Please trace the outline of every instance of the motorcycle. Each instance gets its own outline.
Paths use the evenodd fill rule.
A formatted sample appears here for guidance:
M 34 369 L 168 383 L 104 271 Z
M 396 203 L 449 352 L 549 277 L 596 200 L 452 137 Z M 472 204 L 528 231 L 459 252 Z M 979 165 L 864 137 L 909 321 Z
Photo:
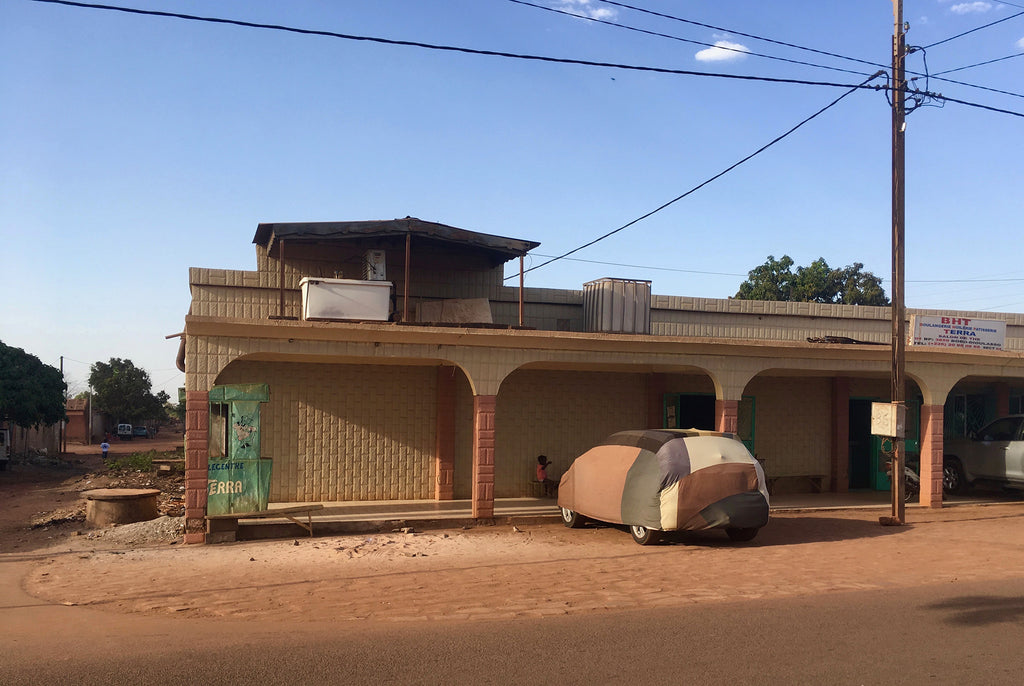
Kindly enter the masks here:
M 904 464 L 905 485 L 904 488 L 904 502 L 914 502 L 919 498 L 920 490 L 920 478 L 917 472 L 908 465 Z M 887 474 L 891 480 L 893 478 L 892 463 L 891 459 L 887 464 Z

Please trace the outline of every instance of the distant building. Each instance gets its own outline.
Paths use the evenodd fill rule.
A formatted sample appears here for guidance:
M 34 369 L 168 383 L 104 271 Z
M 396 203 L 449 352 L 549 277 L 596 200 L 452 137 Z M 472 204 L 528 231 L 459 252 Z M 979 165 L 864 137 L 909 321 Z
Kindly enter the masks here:
M 713 428 L 737 433 L 775 476 L 795 476 L 787 488 L 821 487 L 832 492 L 888 487 L 879 440 L 870 434 L 870 402 L 890 400 L 890 308 L 651 295 L 647 281 L 605 279 L 585 284 L 581 290 L 518 288 L 519 278 L 504 280 L 505 263 L 516 263 L 538 244 L 408 218 L 388 221 L 260 224 L 255 235 L 257 270 L 190 269 L 191 304 L 181 341 L 186 390 L 187 541 L 202 541 L 211 461 L 245 447 L 271 459 L 270 502 L 471 499 L 475 518 L 491 518 L 495 498 L 529 495 L 536 455 L 548 455 L 556 478 L 575 457 L 615 430 L 651 427 Z M 921 458 L 923 505 L 941 506 L 943 435 L 961 434 L 981 421 L 1021 407 L 1024 396 L 1024 315 L 910 311 L 911 315 L 998 319 L 1006 325 L 1002 351 L 907 346 L 908 450 Z M 232 413 L 232 397 L 256 424 L 243 428 Z

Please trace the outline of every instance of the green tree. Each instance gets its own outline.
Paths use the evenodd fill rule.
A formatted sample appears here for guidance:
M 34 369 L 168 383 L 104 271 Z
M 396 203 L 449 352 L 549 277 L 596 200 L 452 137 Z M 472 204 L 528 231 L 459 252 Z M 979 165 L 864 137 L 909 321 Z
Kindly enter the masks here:
M 788 255 L 784 255 L 780 260 L 775 260 L 774 256 L 770 255 L 765 263 L 748 272 L 748 280 L 742 283 L 735 297 L 739 299 L 775 301 L 787 301 L 792 300 L 793 282 L 794 276 L 791 269 L 794 263 Z
M 96 362 L 90 368 L 89 382 L 94 390 L 94 396 L 97 409 L 110 415 L 115 421 L 135 424 L 146 419 L 161 420 L 166 417 L 164 406 L 169 397 L 163 390 L 154 395 L 151 391 L 152 385 L 147 371 L 137 367 L 128 359 L 111 358 L 108 363 Z
M 36 356 L 27 353 L 21 349 L 8 346 L 0 342 L 0 417 L 13 421 L 16 425 L 27 428 L 53 424 L 66 419 L 64 394 L 66 387 L 60 371 L 56 368 L 42 363 Z
M 748 272 L 748 279 L 741 284 L 735 298 L 753 300 L 809 302 L 840 304 L 887 306 L 889 301 L 881 284 L 881 279 L 870 272 L 863 271 L 863 263 L 855 263 L 841 269 L 832 269 L 823 258 L 819 258 L 806 267 L 798 267 L 795 274 L 792 270 L 794 261 L 787 255 L 778 260 L 769 255 L 765 263 Z

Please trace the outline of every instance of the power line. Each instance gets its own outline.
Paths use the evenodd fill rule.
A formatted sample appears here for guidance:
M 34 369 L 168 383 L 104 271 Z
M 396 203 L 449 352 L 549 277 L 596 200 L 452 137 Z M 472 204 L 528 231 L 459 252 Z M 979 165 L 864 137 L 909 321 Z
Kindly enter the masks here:
M 620 69 L 624 70 L 749 81 L 844 88 L 879 90 L 883 87 L 794 79 L 695 71 L 614 63 L 487 50 L 367 36 L 352 35 L 323 30 L 309 29 L 179 13 L 78 2 L 71 0 L 30 0 L 35 2 L 111 11 L 140 15 L 162 17 L 280 31 L 300 34 L 434 50 L 553 63 Z
M 883 73 L 878 72 L 840 96 L 830 103 L 760 148 L 684 193 L 639 217 L 582 245 L 567 252 L 523 271 L 523 274 L 543 267 L 593 245 L 646 219 L 663 210 L 723 176 L 773 146 L 859 89 L 865 87 L 867 83 Z
M 928 50 L 933 47 L 938 46 L 973 33 L 996 25 L 1024 15 L 1024 11 L 1023 11 L 995 21 L 969 30 L 923 47 Z
M 599 0 L 604 3 L 679 22 L 723 32 L 812 53 L 867 65 L 877 68 L 888 69 L 890 65 L 869 61 L 840 54 L 776 40 L 754 34 L 744 32 L 695 21 L 672 15 L 662 13 L 611 0 Z M 1024 95 L 969 83 L 933 76 L 938 80 L 963 86 L 1000 94 L 1024 98 Z M 928 77 L 928 74 L 907 70 L 908 74 L 919 77 Z M 847 71 L 838 68 L 826 67 L 822 65 L 810 65 L 841 71 Z M 521 0 L 509 0 L 516 3 Z M 976 31 L 986 27 L 979 27 Z M 811 64 L 799 62 L 799 64 Z
M 718 272 L 646 265 L 612 262 L 570 257 L 562 258 L 568 261 L 625 268 L 642 269 L 648 271 L 660 271 L 715 276 L 723 276 L 745 278 L 749 278 L 749 273 L 736 273 Z M 972 279 L 907 279 L 905 283 L 922 284 L 976 284 L 1024 282 L 1024 278 L 988 278 Z M 530 256 L 543 257 L 555 257 L 557 256 L 535 252 L 531 252 Z M 878 277 L 881 282 L 890 282 L 891 278 Z
M 812 48 L 726 28 L 716 26 L 650 10 L 610 0 L 599 0 L 604 3 L 679 22 L 710 29 L 786 47 L 859 63 L 878 68 L 885 68 L 887 65 Z
M 746 278 L 748 274 L 714 272 L 647 265 L 641 265 L 621 263 L 567 257 L 562 259 L 569 261 L 609 266 L 657 271 L 717 276 L 739 277 Z M 529 255 L 540 257 L 555 257 L 557 256 L 534 252 Z
M 709 48 L 713 48 L 745 55 L 800 65 L 852 74 L 860 76 L 868 76 L 866 72 L 846 69 L 786 58 L 713 44 L 640 28 L 599 18 L 576 14 L 570 11 L 553 7 L 544 6 L 523 0 L 508 0 L 509 2 L 596 23 L 607 25 L 639 33 L 677 41 Z
M 732 80 L 859 89 L 881 90 L 886 87 L 853 84 L 759 76 L 718 73 L 623 64 L 486 50 L 366 36 L 361 36 L 321 30 L 301 28 L 179 13 L 78 2 L 71 0 L 31 0 L 35 2 L 120 12 L 130 14 L 176 18 L 185 20 L 281 31 L 300 34 L 418 48 L 543 62 L 619 69 L 633 71 L 727 79 Z M 976 104 L 923 91 L 913 91 L 919 95 L 948 101 L 1016 116 L 1024 116 L 1016 112 Z
M 941 75 L 973 68 L 1011 59 L 1024 56 L 1024 52 L 1014 54 L 977 63 L 965 66 L 938 72 L 931 75 L 932 78 L 936 78 Z

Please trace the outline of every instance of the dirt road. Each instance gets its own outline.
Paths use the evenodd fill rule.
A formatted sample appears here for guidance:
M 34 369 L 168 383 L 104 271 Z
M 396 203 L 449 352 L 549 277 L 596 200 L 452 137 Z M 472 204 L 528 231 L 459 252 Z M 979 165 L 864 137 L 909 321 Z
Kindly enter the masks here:
M 718 601 L 802 596 L 835 592 L 1017 578 L 1024 566 L 1024 505 L 962 506 L 940 510 L 908 510 L 908 527 L 879 527 L 876 509 L 777 514 L 752 543 L 734 545 L 720 532 L 679 535 L 662 546 L 640 547 L 624 532 L 611 526 L 569 530 L 556 523 L 472 528 L 441 531 L 321 537 L 202 546 L 126 543 L 113 537 L 92 537 L 78 525 L 27 529 L 26 522 L 38 513 L 73 499 L 89 473 L 45 480 L 17 477 L 0 481 L 0 563 L 22 563 L 24 589 L 45 602 L 89 607 L 110 612 L 247 619 L 366 620 L 405 622 L 432 619 L 486 619 L 547 616 L 646 608 L 663 608 Z

